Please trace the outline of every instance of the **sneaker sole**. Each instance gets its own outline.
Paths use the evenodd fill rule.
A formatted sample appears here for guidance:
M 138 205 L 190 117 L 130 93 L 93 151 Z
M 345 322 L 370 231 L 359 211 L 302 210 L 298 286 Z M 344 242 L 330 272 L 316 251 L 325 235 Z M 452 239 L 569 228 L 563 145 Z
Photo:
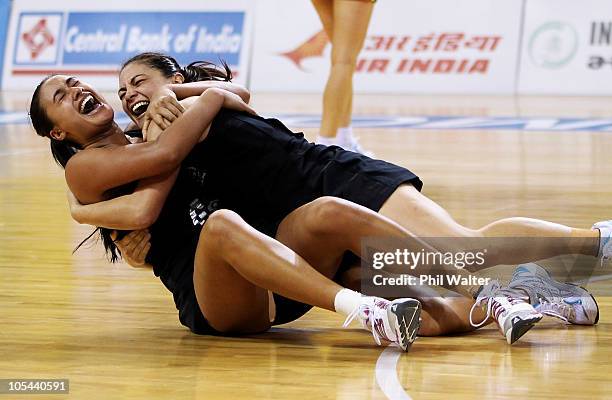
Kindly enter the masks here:
M 597 312 L 593 325 L 595 325 L 598 323 L 599 319 L 599 307 L 597 302 L 593 295 L 586 289 L 584 287 L 571 283 L 567 283 L 570 285 L 576 286 L 579 287 L 586 292 L 590 296 L 594 303 L 597 310 Z
M 416 337 L 421 322 L 420 317 L 422 307 L 420 301 L 414 299 L 394 304 L 390 307 L 390 311 L 396 318 L 396 335 L 397 335 L 399 344 L 403 351 L 408 352 Z
M 597 309 L 597 314 L 594 321 L 593 325 L 596 325 L 598 323 L 599 319 L 599 307 L 597 302 L 592 294 L 590 294 L 591 297 L 593 301 L 594 302 Z
M 532 328 L 536 323 L 540 321 L 543 317 L 541 314 L 539 317 L 535 317 L 524 319 L 518 317 L 514 317 L 519 320 L 515 322 L 513 328 L 509 330 L 506 334 L 507 343 L 512 344 L 515 342 Z

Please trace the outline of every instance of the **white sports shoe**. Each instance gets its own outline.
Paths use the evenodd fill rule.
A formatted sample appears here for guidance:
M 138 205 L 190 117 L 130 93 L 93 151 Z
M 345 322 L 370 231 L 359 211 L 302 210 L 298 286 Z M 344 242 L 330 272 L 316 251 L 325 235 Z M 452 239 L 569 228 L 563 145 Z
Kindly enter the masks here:
M 341 147 L 345 149 L 353 152 L 360 153 L 368 157 L 374 157 L 374 153 L 366 150 L 360 144 L 358 139 L 352 136 L 350 136 L 348 142 L 342 143 Z
M 565 322 L 582 325 L 592 325 L 597 324 L 599 317 L 599 308 L 593 296 L 585 289 L 579 286 L 554 280 L 544 268 L 534 263 L 526 263 L 517 267 L 509 284 L 509 288 L 522 290 L 529 296 L 529 300 L 535 309 L 543 314 L 557 318 Z
M 599 248 L 598 255 L 602 260 L 608 260 L 612 259 L 612 220 L 608 220 L 595 223 L 592 227 L 592 229 L 598 229 L 600 232 L 600 244 Z
M 510 345 L 521 337 L 539 321 L 543 318 L 543 315 L 537 311 L 527 302 L 522 298 L 521 294 L 511 289 L 501 287 L 498 281 L 493 280 L 488 284 L 482 287 L 470 312 L 470 323 L 476 328 L 482 326 L 488 321 L 489 317 L 493 317 L 502 333 Z M 487 313 L 485 319 L 478 324 L 473 321 L 472 315 L 475 308 L 486 303 Z
M 363 328 L 372 332 L 374 339 L 378 345 L 381 345 L 381 339 L 398 344 L 404 351 L 408 351 L 415 339 L 420 325 L 420 319 L 421 305 L 418 300 L 409 298 L 403 298 L 390 301 L 376 297 L 366 296 L 361 303 L 347 318 L 343 326 L 348 326 L 353 319 L 358 318 Z

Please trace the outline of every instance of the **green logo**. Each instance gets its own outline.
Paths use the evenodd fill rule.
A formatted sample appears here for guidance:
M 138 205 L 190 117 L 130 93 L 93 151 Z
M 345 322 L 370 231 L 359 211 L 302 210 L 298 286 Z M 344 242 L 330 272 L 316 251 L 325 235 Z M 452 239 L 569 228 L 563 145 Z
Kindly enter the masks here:
M 578 47 L 578 34 L 574 27 L 567 23 L 557 21 L 553 21 L 540 26 L 531 36 L 528 45 L 529 56 L 533 64 L 540 67 L 552 69 L 558 69 L 570 62 L 576 54 Z

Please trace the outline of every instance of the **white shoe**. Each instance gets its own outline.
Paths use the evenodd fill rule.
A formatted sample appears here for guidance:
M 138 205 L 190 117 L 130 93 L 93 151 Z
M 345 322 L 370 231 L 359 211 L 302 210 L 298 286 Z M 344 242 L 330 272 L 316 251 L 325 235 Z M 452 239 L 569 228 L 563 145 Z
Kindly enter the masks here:
M 471 325 L 477 328 L 485 324 L 490 317 L 493 317 L 502 333 L 510 345 L 521 337 L 539 321 L 543 318 L 543 315 L 537 311 L 527 302 L 522 297 L 520 293 L 510 289 L 501 287 L 498 281 L 494 280 L 481 289 L 470 312 L 470 321 Z M 487 313 L 485 319 L 478 324 L 473 322 L 472 314 L 476 307 L 486 303 Z
M 360 153 L 368 157 L 372 158 L 374 157 L 374 153 L 366 150 L 360 144 L 358 139 L 352 136 L 350 136 L 348 142 L 342 143 L 341 146 L 342 147 L 346 150 L 352 151 L 353 152 Z
M 600 232 L 600 242 L 599 248 L 598 255 L 602 260 L 608 260 L 612 259 L 612 220 L 608 220 L 595 223 L 592 227 L 592 229 L 598 229 Z
M 554 280 L 544 268 L 534 263 L 526 263 L 517 267 L 509 284 L 509 288 L 522 290 L 527 294 L 532 305 L 536 310 L 543 314 L 557 318 L 565 322 L 582 325 L 596 325 L 599 318 L 599 308 L 593 296 L 585 289 L 579 286 Z
M 409 298 L 403 298 L 390 301 L 376 297 L 366 296 L 361 303 L 347 318 L 343 326 L 348 326 L 353 319 L 358 318 L 363 328 L 372 332 L 374 339 L 378 345 L 381 345 L 381 339 L 398 344 L 406 353 L 416 338 L 417 333 L 420 326 L 420 319 L 421 305 L 418 300 Z

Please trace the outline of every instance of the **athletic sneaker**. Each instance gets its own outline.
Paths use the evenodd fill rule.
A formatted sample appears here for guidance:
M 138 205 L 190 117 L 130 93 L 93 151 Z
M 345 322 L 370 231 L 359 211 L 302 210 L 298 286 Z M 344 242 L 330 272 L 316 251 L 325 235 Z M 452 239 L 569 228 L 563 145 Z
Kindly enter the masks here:
M 543 318 L 543 315 L 537 311 L 527 302 L 522 297 L 521 293 L 509 288 L 502 288 L 497 280 L 492 280 L 490 283 L 482 287 L 470 312 L 470 322 L 472 326 L 477 328 L 485 324 L 492 315 L 502 333 L 510 345 L 521 337 L 539 321 Z M 480 306 L 486 303 L 487 314 L 484 320 L 477 324 L 473 322 L 472 314 L 476 307 Z
M 345 149 L 353 152 L 360 153 L 366 156 L 371 158 L 374 157 L 374 153 L 366 150 L 362 147 L 357 138 L 350 136 L 349 141 L 341 144 L 341 147 Z
M 598 229 L 600 232 L 600 244 L 598 252 L 598 256 L 603 260 L 607 260 L 612 259 L 612 220 L 608 220 L 595 223 L 592 227 L 592 229 Z
M 381 339 L 398 344 L 404 351 L 408 351 L 415 339 L 420 325 L 420 319 L 421 305 L 418 300 L 409 298 L 403 298 L 390 301 L 376 297 L 366 296 L 361 303 L 347 318 L 343 326 L 347 327 L 353 319 L 358 318 L 363 328 L 372 332 L 374 339 L 378 345 L 381 345 Z
M 526 263 L 517 267 L 509 284 L 509 288 L 522 290 L 529 296 L 529 300 L 535 309 L 543 314 L 557 318 L 565 322 L 582 325 L 592 325 L 597 324 L 599 317 L 599 308 L 593 296 L 585 289 L 576 285 L 555 281 L 545 269 L 536 263 Z

